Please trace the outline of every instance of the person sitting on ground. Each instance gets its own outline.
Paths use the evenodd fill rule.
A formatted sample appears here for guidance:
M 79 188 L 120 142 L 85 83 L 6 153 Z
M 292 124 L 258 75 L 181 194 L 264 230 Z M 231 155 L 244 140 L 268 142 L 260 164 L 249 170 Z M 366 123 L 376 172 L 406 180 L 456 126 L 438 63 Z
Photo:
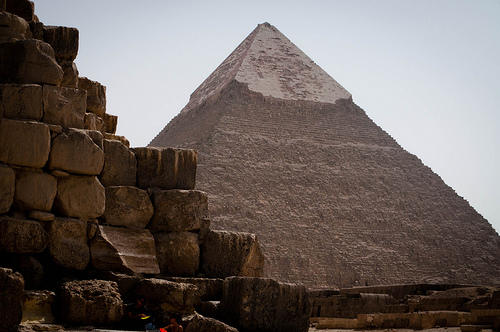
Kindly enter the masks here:
M 153 320 L 149 314 L 147 309 L 145 305 L 145 298 L 140 297 L 136 299 L 134 303 L 131 303 L 126 306 L 126 317 L 128 322 L 128 326 L 132 329 L 137 330 L 151 330 L 155 329 L 153 322 Z
M 159 330 L 162 332 L 183 332 L 183 327 L 180 325 L 181 317 L 176 315 L 177 316 L 172 316 L 170 320 L 170 324 L 166 327 L 162 329 Z

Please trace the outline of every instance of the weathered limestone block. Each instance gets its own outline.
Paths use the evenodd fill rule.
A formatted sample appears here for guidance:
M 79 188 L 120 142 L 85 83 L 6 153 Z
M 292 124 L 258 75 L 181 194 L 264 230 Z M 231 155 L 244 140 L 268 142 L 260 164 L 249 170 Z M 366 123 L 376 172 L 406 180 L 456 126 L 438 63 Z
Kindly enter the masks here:
M 101 181 L 104 186 L 135 186 L 136 182 L 137 162 L 135 154 L 119 141 L 110 140 L 104 139 L 104 150 L 105 156 L 103 169 L 100 178 Z
M 63 78 L 63 71 L 55 59 L 54 51 L 50 45 L 37 39 L 27 39 L 14 42 L 4 42 L 0 43 L 0 82 L 25 83 L 60 85 Z
M 123 319 L 123 303 L 116 283 L 112 281 L 96 280 L 83 280 L 81 281 L 73 281 L 64 283 L 61 288 L 61 315 L 64 322 L 69 324 L 82 325 L 99 325 L 116 323 Z
M 92 130 L 84 129 L 84 130 L 87 134 L 100 149 L 103 150 L 103 136 L 102 132 L 94 130 Z
M 46 229 L 50 237 L 49 246 L 49 253 L 53 261 L 60 266 L 73 270 L 85 270 L 90 260 L 90 250 L 87 241 L 87 222 L 79 219 L 69 218 L 55 218 L 55 220 L 46 224 Z
M 108 140 L 112 140 L 119 141 L 123 144 L 128 148 L 130 147 L 130 143 L 128 139 L 126 137 L 112 134 L 108 133 L 105 133 L 104 138 Z
M 67 127 L 84 129 L 84 118 L 86 110 L 86 94 L 85 90 L 62 87 L 58 87 L 49 85 L 43 85 L 43 95 L 44 111 L 43 122 L 59 125 Z
M 196 286 L 190 284 L 178 283 L 166 280 L 150 278 L 152 279 L 142 279 L 136 290 L 136 295 L 140 296 L 144 296 L 151 302 L 158 304 L 164 312 L 193 313 L 194 311 L 194 306 L 200 303 L 200 298 Z
M 93 81 L 85 77 L 79 77 L 79 82 L 78 84 L 79 88 L 87 91 L 87 110 L 103 118 L 106 110 L 106 87 L 100 84 L 99 82 Z
M 117 283 L 121 297 L 125 302 L 132 302 L 135 298 L 135 291 L 140 282 L 143 277 L 138 274 L 133 275 L 121 273 L 113 271 L 103 271 L 95 270 L 90 273 L 90 277 L 94 279 L 98 279 L 107 280 L 113 281 Z
M 254 234 L 229 232 L 223 231 L 210 231 L 207 236 L 204 243 L 201 254 L 201 258 L 202 270 L 207 277 L 224 278 L 231 276 L 261 277 L 263 275 L 264 257 L 257 238 Z
M 56 136 L 52 141 L 52 148 L 50 153 L 48 165 L 49 169 L 54 169 L 63 170 L 74 174 L 97 175 L 101 173 L 104 163 L 104 152 L 91 138 L 86 131 L 71 128 L 67 128 L 62 134 Z
M 2 331 L 9 332 L 16 332 L 18 326 L 21 322 L 22 318 L 22 301 L 24 290 L 24 282 L 22 277 L 18 272 L 14 273 L 11 269 L 0 268 L 0 319 Z
M 197 277 L 193 278 L 189 278 L 175 277 L 173 278 L 169 278 L 169 280 L 182 283 L 188 283 L 197 286 L 200 297 L 202 301 L 219 301 L 222 297 L 222 292 L 224 280 L 215 278 L 199 278 Z
M 20 17 L 11 13 L 7 12 L 0 12 L 0 42 L 22 40 L 26 38 L 26 33 L 29 32 L 29 26 L 27 21 Z
M 191 277 L 195 276 L 199 268 L 200 258 L 199 235 L 191 232 L 173 232 L 169 233 L 162 233 L 154 234 L 157 257 L 160 268 L 160 272 L 171 276 L 186 277 Z
M 0 119 L 0 162 L 11 164 L 36 168 L 40 168 L 44 166 L 48 160 L 50 149 L 50 132 L 49 127 L 45 124 L 36 122 L 20 121 L 5 119 Z
M 150 232 L 144 229 L 136 229 L 122 228 L 107 226 L 98 226 L 98 233 L 90 243 L 92 264 L 96 269 L 107 270 L 130 273 L 158 274 L 160 272 L 156 255 L 154 239 Z
M 49 242 L 48 234 L 44 231 L 40 223 L 31 220 L 17 219 L 4 216 L 0 216 L 0 252 L 6 252 L 22 254 L 27 253 L 40 253 L 46 248 Z
M 70 60 L 58 60 L 58 62 L 61 67 L 63 71 L 63 80 L 62 78 L 61 86 L 71 88 L 78 88 L 78 79 L 79 71 L 78 71 L 76 63 Z
M 4 214 L 8 212 L 12 204 L 14 199 L 15 187 L 15 173 L 13 169 L 6 165 L 0 164 L 0 214 Z
M 55 322 L 55 318 L 52 311 L 52 306 L 55 300 L 55 293 L 50 291 L 44 290 L 39 290 L 35 291 L 25 291 L 22 301 L 22 323 L 41 324 L 51 324 Z
M 12 119 L 23 119 L 39 121 L 42 119 L 43 111 L 42 86 L 33 84 L 26 84 L 22 85 L 18 84 L 5 84 L 0 86 L 0 107 L 3 112 L 4 117 Z
M 53 221 L 55 218 L 55 216 L 51 213 L 43 211 L 33 210 L 31 211 L 29 211 L 28 216 L 29 219 L 33 219 L 39 221 Z
M 69 27 L 55 26 L 44 26 L 43 31 L 43 37 L 45 42 L 51 45 L 54 50 L 56 59 L 59 61 L 62 60 L 67 60 L 74 61 L 77 55 L 79 46 L 79 33 L 78 29 Z
M 144 228 L 149 222 L 154 212 L 153 205 L 146 190 L 142 190 L 138 188 L 130 186 L 112 186 L 110 187 L 106 187 L 106 206 L 105 211 L 102 217 L 106 222 L 107 225 L 128 227 L 133 228 Z
M 156 190 L 153 192 L 152 199 L 155 208 L 153 217 L 148 227 L 152 233 L 163 232 L 198 231 L 204 237 L 208 231 L 210 224 L 207 194 L 201 191 L 191 190 L 181 190 L 175 189 L 173 190 Z
M 280 283 L 271 279 L 240 277 L 231 277 L 226 279 L 224 283 L 223 296 L 219 308 L 224 321 L 245 331 L 274 332 L 307 332 L 309 327 L 309 310 L 310 304 L 305 286 Z
M 98 180 L 96 176 L 80 176 L 72 175 L 66 178 L 62 178 L 58 179 L 58 188 L 54 204 L 55 210 L 64 216 L 86 219 L 99 217 L 104 213 L 105 207 L 105 189 Z
M 44 24 L 41 22 L 32 21 L 28 21 L 30 28 L 31 34 L 31 38 L 36 39 L 43 41 L 43 30 Z
M 84 118 L 84 128 L 90 130 L 100 131 L 101 132 L 105 132 L 104 125 L 104 121 L 100 117 L 95 114 L 90 112 L 86 112 Z
M 111 115 L 107 113 L 105 113 L 103 118 L 105 125 L 105 130 L 107 133 L 114 134 L 116 133 L 118 118 L 119 117 L 115 115 Z
M 215 319 L 211 318 L 204 317 L 196 313 L 192 320 L 190 321 L 185 330 L 187 332 L 239 332 L 236 328 L 230 326 Z
M 141 147 L 132 149 L 136 156 L 137 160 L 137 186 L 144 189 L 157 187 L 164 190 L 173 189 L 183 189 L 190 190 L 195 189 L 197 161 L 197 151 L 193 150 L 168 148 L 159 148 Z
M 14 200 L 14 205 L 21 210 L 31 210 L 50 211 L 52 207 L 57 190 L 57 180 L 51 175 L 47 173 L 18 170 L 16 173 L 16 182 L 15 186 L 16 190 Z
M 25 0 L 6 0 L 6 11 L 10 13 L 12 13 L 21 17 L 24 19 L 29 22 L 30 21 L 34 20 L 34 5 L 33 1 Z

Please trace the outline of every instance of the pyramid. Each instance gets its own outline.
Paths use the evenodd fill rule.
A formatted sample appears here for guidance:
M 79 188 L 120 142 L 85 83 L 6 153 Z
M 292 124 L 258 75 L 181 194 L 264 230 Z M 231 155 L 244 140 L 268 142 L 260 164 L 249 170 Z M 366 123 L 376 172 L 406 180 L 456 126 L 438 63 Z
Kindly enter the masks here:
M 490 224 L 436 174 L 415 156 L 406 151 L 388 134 L 379 127 L 353 102 L 351 94 L 310 59 L 272 25 L 265 23 L 259 25 L 192 94 L 187 105 L 151 142 L 150 146 L 164 147 L 169 146 L 197 149 L 199 154 L 197 188 L 209 194 L 212 229 L 248 232 L 257 234 L 266 258 L 265 276 L 288 282 L 300 282 L 312 288 L 343 287 L 355 285 L 376 285 L 407 283 L 455 283 L 500 285 L 500 238 Z

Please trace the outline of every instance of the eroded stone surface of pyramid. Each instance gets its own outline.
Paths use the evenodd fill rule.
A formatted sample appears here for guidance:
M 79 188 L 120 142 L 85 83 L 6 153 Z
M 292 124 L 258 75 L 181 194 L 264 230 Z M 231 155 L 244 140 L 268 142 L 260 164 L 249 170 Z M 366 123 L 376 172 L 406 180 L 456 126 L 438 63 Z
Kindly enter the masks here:
M 199 153 L 197 188 L 207 192 L 210 200 L 212 228 L 256 233 L 266 256 L 265 275 L 282 281 L 301 282 L 312 288 L 339 286 L 429 282 L 500 284 L 500 238 L 489 223 L 435 173 L 415 156 L 402 149 L 393 138 L 374 123 L 359 106 L 353 103 L 350 93 L 319 67 L 274 27 L 266 23 L 258 26 L 200 86 L 192 95 L 188 104 L 151 142 L 149 146 L 173 146 L 197 149 Z

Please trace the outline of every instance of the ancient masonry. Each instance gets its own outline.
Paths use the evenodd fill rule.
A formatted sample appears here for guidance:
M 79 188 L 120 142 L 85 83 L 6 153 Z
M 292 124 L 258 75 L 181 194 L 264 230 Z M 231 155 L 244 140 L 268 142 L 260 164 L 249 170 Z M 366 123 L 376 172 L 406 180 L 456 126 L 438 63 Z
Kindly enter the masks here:
M 305 287 L 262 278 L 264 257 L 254 234 L 210 230 L 207 194 L 196 189 L 197 151 L 187 149 L 163 148 L 129 148 L 126 138 L 114 135 L 118 118 L 106 112 L 106 88 L 99 83 L 80 76 L 74 61 L 78 53 L 79 31 L 74 28 L 43 25 L 34 14 L 34 2 L 26 0 L 2 0 L 0 4 L 0 331 L 16 331 L 22 321 L 23 331 L 62 330 L 64 326 L 120 327 L 124 320 L 124 304 L 138 296 L 146 297 L 157 324 L 166 326 L 170 314 L 193 314 L 185 331 L 291 331 L 306 332 L 309 325 L 309 302 Z
M 193 93 L 188 104 L 152 141 L 149 146 L 163 147 L 172 146 L 196 149 L 199 157 L 197 187 L 209 194 L 212 228 L 220 230 L 236 230 L 256 233 L 266 257 L 265 275 L 282 281 L 301 282 L 310 287 L 325 287 L 428 282 L 500 285 L 500 238 L 489 223 L 415 156 L 402 149 L 395 140 L 380 128 L 353 102 L 350 94 L 274 27 L 266 23 L 258 26 L 212 74 Z

